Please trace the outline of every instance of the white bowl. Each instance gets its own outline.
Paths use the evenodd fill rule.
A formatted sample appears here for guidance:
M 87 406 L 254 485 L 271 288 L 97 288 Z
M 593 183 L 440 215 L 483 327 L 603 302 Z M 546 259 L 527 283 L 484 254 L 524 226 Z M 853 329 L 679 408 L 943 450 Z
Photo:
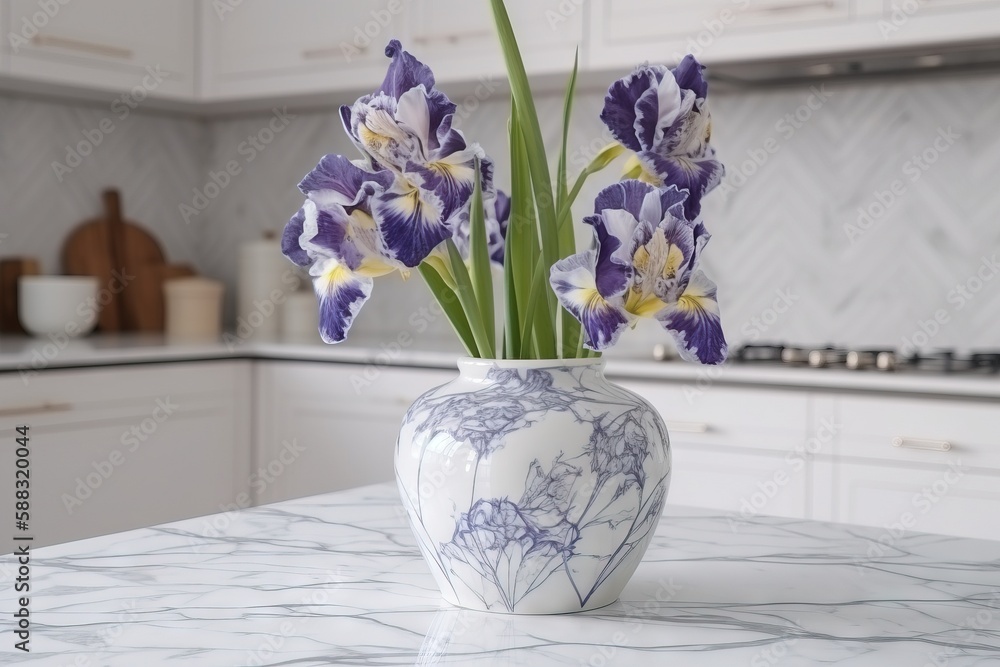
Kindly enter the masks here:
M 18 314 L 21 324 L 28 332 L 38 336 L 64 336 L 71 337 L 85 335 L 93 330 L 97 322 L 100 305 L 97 301 L 99 284 L 97 277 L 81 276 L 22 276 L 18 282 L 19 296 Z

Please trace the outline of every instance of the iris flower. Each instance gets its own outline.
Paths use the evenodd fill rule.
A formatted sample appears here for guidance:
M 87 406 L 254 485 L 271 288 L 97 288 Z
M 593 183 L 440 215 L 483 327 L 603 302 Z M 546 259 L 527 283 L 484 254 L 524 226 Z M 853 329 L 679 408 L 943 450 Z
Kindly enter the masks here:
M 687 55 L 674 70 L 663 66 L 642 65 L 626 77 L 613 83 L 609 89 L 601 117 L 617 141 L 635 153 L 626 165 L 626 175 L 659 187 L 673 185 L 689 191 L 690 195 L 685 205 L 687 217 L 694 218 L 700 213 L 700 199 L 721 181 L 724 170 L 710 145 L 711 119 L 706 105 L 707 85 L 702 73 L 703 67 L 693 56 Z
M 479 176 L 485 195 L 500 200 L 492 186 L 492 164 L 478 145 L 467 143 L 461 132 L 451 126 L 456 107 L 442 92 L 435 90 L 433 73 L 393 40 L 385 50 L 391 62 L 381 88 L 340 111 L 346 129 L 364 156 L 356 162 L 339 155 L 328 155 L 298 184 L 307 201 L 286 226 L 283 236 L 283 252 L 294 262 L 309 269 L 320 303 L 320 334 L 327 343 L 343 342 L 358 312 L 370 296 L 374 278 L 399 270 L 404 273 L 423 262 L 444 240 L 461 235 L 460 225 L 468 227 L 469 207 L 476 177 L 475 160 L 480 160 Z M 502 259 L 502 233 L 498 220 L 494 242 Z
M 721 327 L 715 286 L 697 267 L 700 253 L 710 237 L 701 221 L 687 217 L 688 192 L 673 185 L 659 189 L 637 180 L 627 180 L 604 189 L 595 200 L 595 214 L 584 219 L 595 229 L 595 248 L 563 259 L 553 265 L 549 280 L 561 304 L 583 324 L 586 346 L 593 350 L 603 350 L 613 345 L 627 326 L 634 326 L 639 317 L 655 318 L 673 336 L 682 357 L 687 360 L 717 365 L 726 359 L 727 347 Z
M 341 107 L 341 118 L 348 133 L 367 159 L 372 170 L 388 170 L 396 176 L 392 186 L 372 204 L 387 251 L 409 267 L 417 266 L 437 245 L 451 236 L 468 207 L 476 177 L 475 160 L 479 158 L 485 194 L 492 192 L 492 163 L 478 145 L 467 143 L 463 134 L 452 126 L 456 105 L 443 93 L 434 89 L 435 79 L 430 69 L 403 49 L 398 40 L 391 40 L 384 53 L 392 59 L 386 77 L 378 90 L 357 100 L 354 105 Z

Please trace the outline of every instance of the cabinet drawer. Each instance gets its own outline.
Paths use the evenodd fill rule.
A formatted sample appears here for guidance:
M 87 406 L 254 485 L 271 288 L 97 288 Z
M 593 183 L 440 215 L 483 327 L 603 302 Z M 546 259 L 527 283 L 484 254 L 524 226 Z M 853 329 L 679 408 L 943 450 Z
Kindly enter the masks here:
M 681 444 L 672 447 L 672 476 L 667 502 L 671 504 L 712 508 L 726 512 L 730 519 L 729 527 L 735 531 L 743 521 L 759 515 L 767 515 L 803 518 L 808 517 L 809 475 L 804 462 L 790 464 L 786 457 L 779 454 L 749 453 L 732 450 L 705 450 L 693 445 Z
M 186 407 L 194 405 L 205 407 L 230 401 L 232 388 L 231 362 L 208 362 L 195 364 L 147 365 L 107 368 L 70 370 L 42 370 L 33 375 L 15 372 L 0 374 L 0 435 L 6 435 L 18 424 L 27 422 L 34 427 L 69 425 L 139 416 L 148 413 L 155 401 L 170 396 L 175 402 L 182 401 Z
M 841 425 L 841 434 L 835 451 L 842 456 L 937 465 L 952 459 L 959 459 L 965 466 L 1000 469 L 1000 402 L 977 402 L 962 400 L 882 397 L 841 397 L 837 403 L 838 419 Z
M 658 410 L 667 424 L 672 443 L 709 444 L 732 447 L 745 447 L 784 452 L 803 445 L 809 436 L 808 419 L 808 396 L 801 393 L 756 388 L 742 390 L 714 386 L 701 390 L 692 386 L 634 380 L 621 380 L 612 378 L 614 382 L 643 396 Z
M 1000 512 L 1000 475 L 979 473 L 953 458 L 941 465 L 932 467 L 907 467 L 882 463 L 815 462 L 815 518 L 884 528 L 887 541 L 901 533 L 926 532 L 998 540 L 1000 536 L 1000 523 L 995 519 Z

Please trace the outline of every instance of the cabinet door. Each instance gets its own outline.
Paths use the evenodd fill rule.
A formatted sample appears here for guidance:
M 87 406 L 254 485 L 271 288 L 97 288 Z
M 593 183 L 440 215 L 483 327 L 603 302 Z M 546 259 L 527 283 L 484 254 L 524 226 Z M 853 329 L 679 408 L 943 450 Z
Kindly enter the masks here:
M 815 496 L 816 518 L 878 527 L 885 530 L 886 540 L 900 533 L 925 532 L 1000 540 L 1000 523 L 996 518 L 1000 512 L 1000 473 L 992 474 L 965 467 L 960 458 L 956 457 L 949 464 L 930 467 L 906 467 L 873 463 L 819 462 L 815 464 Z
M 10 61 L 9 71 L 13 76 L 56 84 L 63 84 L 117 92 L 138 89 L 135 100 L 138 104 L 147 97 L 193 99 L 194 93 L 195 41 L 195 0 L 90 0 L 83 2 L 60 0 L 44 3 L 33 0 L 6 0 L 10 34 L 3 44 Z
M 257 369 L 257 432 L 255 472 L 251 482 L 257 504 L 261 504 L 392 480 L 394 446 L 405 411 L 420 394 L 455 377 L 455 372 L 322 363 L 260 362 Z
M 26 388 L 16 374 L 1 375 L 0 446 L 1 465 L 0 496 L 14 498 L 15 441 L 17 425 L 28 425 L 29 447 L 30 532 L 38 546 L 141 527 L 211 513 L 240 502 L 240 493 L 245 493 L 249 475 L 249 432 L 247 421 L 250 375 L 249 362 L 214 362 L 143 366 L 73 371 L 41 371 Z
M 742 521 L 760 515 L 767 515 L 804 518 L 809 517 L 809 464 L 797 457 L 793 465 L 783 456 L 775 454 L 748 454 L 735 449 L 709 448 L 681 444 L 672 446 L 673 469 L 667 501 L 671 504 L 712 508 L 726 512 L 731 529 L 738 530 Z
M 412 22 L 412 50 L 432 67 L 439 80 L 474 80 L 494 75 L 504 77 L 506 71 L 489 3 L 464 0 L 415 0 Z M 563 0 L 532 0 L 532 2 L 507 2 L 507 8 L 527 71 L 533 74 L 571 71 L 575 47 L 581 45 L 584 9 L 583 2 L 567 2 Z
M 406 43 L 406 26 L 410 3 L 403 0 L 353 0 L 349 2 L 326 0 L 244 0 L 237 6 L 221 10 L 216 3 L 204 2 L 202 13 L 205 54 L 206 96 L 210 99 L 227 99 L 245 96 L 265 96 L 353 89 L 374 89 L 381 80 L 388 62 L 384 55 L 384 47 L 394 37 Z

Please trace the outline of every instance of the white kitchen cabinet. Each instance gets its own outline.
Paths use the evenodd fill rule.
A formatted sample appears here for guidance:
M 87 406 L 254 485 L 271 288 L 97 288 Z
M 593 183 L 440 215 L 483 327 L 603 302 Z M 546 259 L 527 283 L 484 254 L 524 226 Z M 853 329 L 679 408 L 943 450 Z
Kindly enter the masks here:
M 913 466 L 883 462 L 851 462 L 844 460 L 816 462 L 814 492 L 816 500 L 815 518 L 882 528 L 889 544 L 902 533 L 924 532 L 1000 540 L 1000 471 L 987 472 L 971 468 L 958 456 L 952 456 L 936 466 Z
M 506 71 L 489 2 L 461 0 L 414 0 L 414 11 L 412 17 L 411 50 L 431 66 L 440 81 L 463 80 L 506 79 Z M 569 2 L 565 0 L 534 0 L 530 2 L 507 2 L 507 10 L 518 41 L 525 67 L 529 75 L 571 71 L 576 46 L 582 46 L 585 1 Z
M 218 512 L 246 493 L 250 471 L 250 434 L 248 412 L 250 393 L 250 363 L 241 361 L 142 365 L 79 370 L 44 370 L 27 378 L 17 373 L 0 374 L 0 435 L 2 463 L 0 497 L 14 499 L 15 441 L 18 426 L 28 425 L 30 457 L 30 532 L 36 546 L 72 540 Z
M 767 514 L 803 518 L 810 515 L 809 459 L 806 447 L 809 440 L 810 396 L 800 392 L 756 388 L 748 389 L 719 386 L 699 387 L 696 383 L 681 384 L 614 378 L 616 383 L 643 396 L 657 409 L 668 425 L 674 461 L 674 467 L 668 503 L 706 507 L 725 511 L 734 521 L 759 514 Z
M 148 97 L 190 100 L 195 96 L 195 55 L 198 36 L 195 25 L 196 8 L 195 0 L 49 0 L 4 0 L 8 24 L 2 47 L 9 61 L 8 74 L 14 78 L 90 89 L 125 93 L 135 91 L 134 101 L 139 104 Z
M 740 523 L 755 516 L 766 515 L 805 518 L 810 516 L 810 472 L 804 459 L 796 458 L 794 463 L 790 463 L 787 456 L 777 453 L 747 453 L 732 449 L 694 446 L 684 441 L 672 445 L 673 469 L 667 502 L 671 504 L 712 508 L 724 512 L 732 529 L 738 530 Z
M 258 363 L 256 370 L 256 434 L 253 487 L 256 503 L 261 504 L 392 480 L 395 444 L 401 422 L 408 407 L 425 391 L 454 379 L 455 371 L 390 368 L 358 365 L 267 361 Z
M 339 90 L 374 89 L 382 81 L 388 61 L 384 54 L 385 45 L 394 37 L 406 44 L 411 1 L 405 0 L 353 0 L 349 2 L 325 0 L 243 0 L 239 3 L 223 0 L 222 4 L 202 1 L 204 96 L 207 101 L 312 93 L 331 93 Z

